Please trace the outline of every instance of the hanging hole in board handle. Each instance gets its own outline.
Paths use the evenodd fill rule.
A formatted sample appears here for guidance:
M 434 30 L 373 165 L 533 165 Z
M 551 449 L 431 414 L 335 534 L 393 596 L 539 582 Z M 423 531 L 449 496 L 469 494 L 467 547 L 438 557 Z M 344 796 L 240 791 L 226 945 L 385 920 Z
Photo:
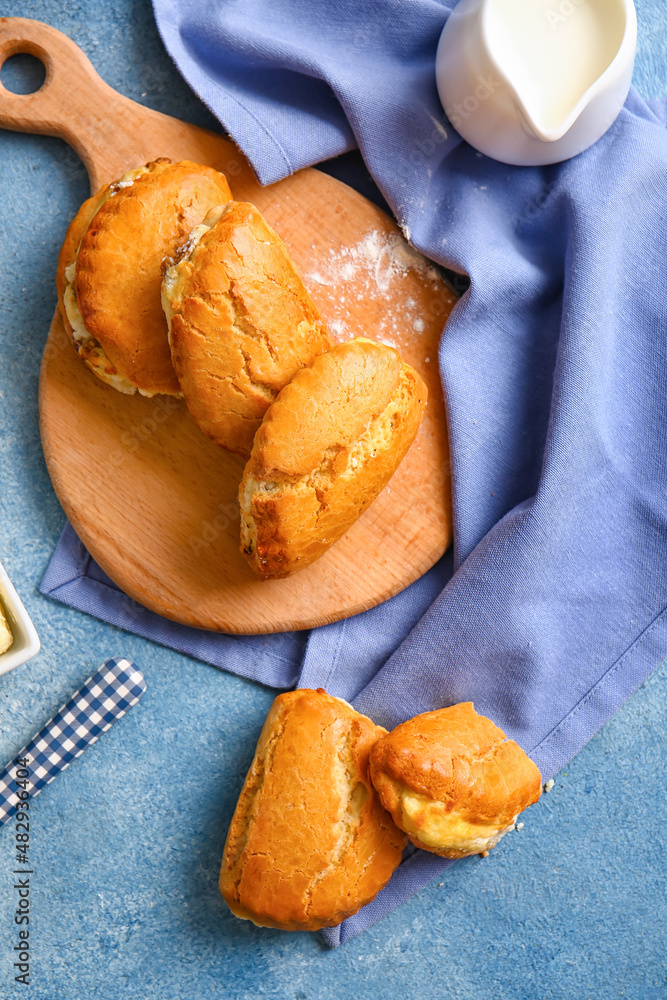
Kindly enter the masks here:
M 83 119 L 83 129 L 90 106 L 113 92 L 96 73 L 91 62 L 71 38 L 47 24 L 21 17 L 0 17 L 0 74 L 5 61 L 16 55 L 32 55 L 44 65 L 45 77 L 41 87 L 30 94 L 17 94 L 5 88 L 0 75 L 0 127 L 17 131 L 59 136 L 69 142 L 72 136 L 71 122 L 75 115 Z
M 98 182 L 95 166 L 95 154 L 100 148 L 103 138 L 101 125 L 108 103 L 115 100 L 116 106 L 122 99 L 99 77 L 87 56 L 70 38 L 51 26 L 31 19 L 0 17 L 0 126 L 15 131 L 56 136 L 68 143 L 83 161 L 94 184 Z M 41 87 L 30 94 L 17 94 L 6 88 L 1 77 L 3 63 L 16 54 L 27 54 L 39 60 L 45 68 L 45 77 Z
M 11 19 L 0 19 L 0 123 L 4 124 L 2 120 L 2 112 L 6 110 L 10 113 L 36 94 L 45 91 L 53 74 L 52 60 L 48 51 L 34 40 L 18 38 L 2 38 L 3 23 Z M 20 85 L 22 81 L 36 84 L 28 89 L 14 89 L 10 84 L 15 81 Z M 17 66 L 12 66 L 16 57 L 28 57 L 21 66 L 17 58 Z M 39 68 L 36 64 L 41 64 L 41 73 Z
M 64 136 L 62 132 L 67 132 L 67 108 L 74 103 L 82 104 L 77 93 L 79 81 L 85 80 L 88 100 L 97 82 L 104 86 L 86 56 L 74 42 L 58 30 L 40 22 L 22 18 L 0 18 L 0 126 L 14 130 Z M 15 93 L 4 85 L 2 69 L 5 63 L 16 55 L 32 56 L 44 65 L 45 76 L 41 86 L 31 93 Z
M 46 77 L 46 67 L 40 58 L 30 53 L 19 52 L 6 56 L 0 69 L 0 82 L 5 90 L 17 95 L 26 96 L 37 92 L 44 84 Z

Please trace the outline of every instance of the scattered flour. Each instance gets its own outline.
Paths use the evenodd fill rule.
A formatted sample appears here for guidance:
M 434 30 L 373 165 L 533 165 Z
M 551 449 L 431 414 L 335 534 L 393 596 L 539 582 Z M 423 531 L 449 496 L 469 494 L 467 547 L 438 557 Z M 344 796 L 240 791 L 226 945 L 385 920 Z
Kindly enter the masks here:
M 419 287 L 432 286 L 437 299 L 440 295 L 441 279 L 435 266 L 409 245 L 400 232 L 373 229 L 353 246 L 330 249 L 304 277 L 328 321 L 329 329 L 335 341 L 346 340 L 361 333 L 356 318 L 362 316 L 366 335 L 397 350 L 405 357 L 415 358 L 416 337 L 422 336 L 431 325 Z M 445 290 L 444 297 L 449 299 L 449 293 Z
M 329 323 L 329 330 L 337 340 L 345 340 L 350 338 L 351 336 L 345 323 L 339 320 L 335 320 Z
M 363 274 L 373 278 L 378 289 L 383 292 L 387 291 L 392 279 L 405 277 L 409 271 L 414 271 L 434 281 L 438 281 L 438 275 L 433 265 L 407 243 L 405 239 L 395 232 L 387 234 L 374 229 L 365 236 L 363 240 L 351 247 L 344 247 L 337 251 L 331 251 L 325 271 L 310 272 L 306 277 L 319 284 L 326 285 L 339 285 L 341 281 L 351 281 Z M 409 300 L 413 306 L 415 300 Z
M 380 336 L 377 339 L 380 343 L 393 348 L 400 352 L 402 346 L 393 339 L 386 337 Z

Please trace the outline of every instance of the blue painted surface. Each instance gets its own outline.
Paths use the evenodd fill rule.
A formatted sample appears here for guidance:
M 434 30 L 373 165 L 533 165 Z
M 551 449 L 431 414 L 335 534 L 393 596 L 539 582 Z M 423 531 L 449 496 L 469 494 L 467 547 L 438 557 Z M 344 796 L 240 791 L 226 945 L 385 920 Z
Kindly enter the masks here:
M 86 173 L 74 154 L 59 140 L 0 132 L 0 272 L 3 290 L 0 317 L 0 555 L 41 634 L 42 654 L 0 680 L 0 759 L 8 760 L 106 657 L 123 654 L 139 662 L 149 685 L 143 701 L 38 798 L 32 811 L 32 984 L 29 989 L 13 985 L 13 823 L 0 830 L 0 1000 L 27 995 L 42 1000 L 125 997 L 146 1000 L 271 997 L 293 1000 L 420 996 L 424 1000 L 532 1000 L 546 998 L 665 1000 L 667 993 L 665 873 L 665 663 L 558 778 L 554 790 L 526 814 L 524 830 L 510 835 L 489 858 L 464 860 L 386 919 L 335 953 L 322 947 L 316 936 L 261 930 L 230 916 L 216 890 L 217 873 L 226 827 L 273 692 L 146 642 L 40 597 L 36 588 L 63 524 L 63 515 L 46 474 L 37 425 L 37 381 L 41 350 L 55 304 L 54 275 L 57 254 L 67 223 L 88 191 Z M 112 87 L 161 111 L 214 128 L 209 115 L 179 78 L 159 43 L 147 0 L 61 4 L 58 0 L 10 3 L 1 14 L 41 18 L 73 36 Z M 667 12 L 660 0 L 641 0 L 638 87 L 646 97 L 667 92 Z

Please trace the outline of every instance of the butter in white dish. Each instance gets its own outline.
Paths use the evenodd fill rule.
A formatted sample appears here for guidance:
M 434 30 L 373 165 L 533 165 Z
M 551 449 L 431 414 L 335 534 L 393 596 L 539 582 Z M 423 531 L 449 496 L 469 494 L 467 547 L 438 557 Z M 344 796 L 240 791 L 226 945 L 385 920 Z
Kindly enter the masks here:
M 35 628 L 2 564 L 0 563 L 0 675 L 5 673 L 24 663 L 36 655 L 40 649 L 40 641 Z M 3 623 L 9 633 L 9 639 L 3 627 Z
M 4 653 L 14 644 L 14 637 L 5 615 L 2 605 L 0 603 L 0 654 Z

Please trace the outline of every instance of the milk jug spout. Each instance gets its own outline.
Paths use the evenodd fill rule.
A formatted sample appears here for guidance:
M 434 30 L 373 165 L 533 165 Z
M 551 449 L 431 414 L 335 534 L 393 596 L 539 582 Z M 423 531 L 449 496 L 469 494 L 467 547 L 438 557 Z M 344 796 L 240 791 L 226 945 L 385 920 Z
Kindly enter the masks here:
M 633 0 L 461 0 L 450 16 L 441 37 L 436 60 L 436 80 L 445 111 L 464 138 L 481 151 L 504 162 L 525 165 L 559 162 L 583 151 L 599 139 L 618 116 L 629 90 L 636 48 L 637 24 Z M 493 79 L 487 98 L 478 101 L 473 113 L 449 115 L 450 109 L 472 109 L 476 80 Z

